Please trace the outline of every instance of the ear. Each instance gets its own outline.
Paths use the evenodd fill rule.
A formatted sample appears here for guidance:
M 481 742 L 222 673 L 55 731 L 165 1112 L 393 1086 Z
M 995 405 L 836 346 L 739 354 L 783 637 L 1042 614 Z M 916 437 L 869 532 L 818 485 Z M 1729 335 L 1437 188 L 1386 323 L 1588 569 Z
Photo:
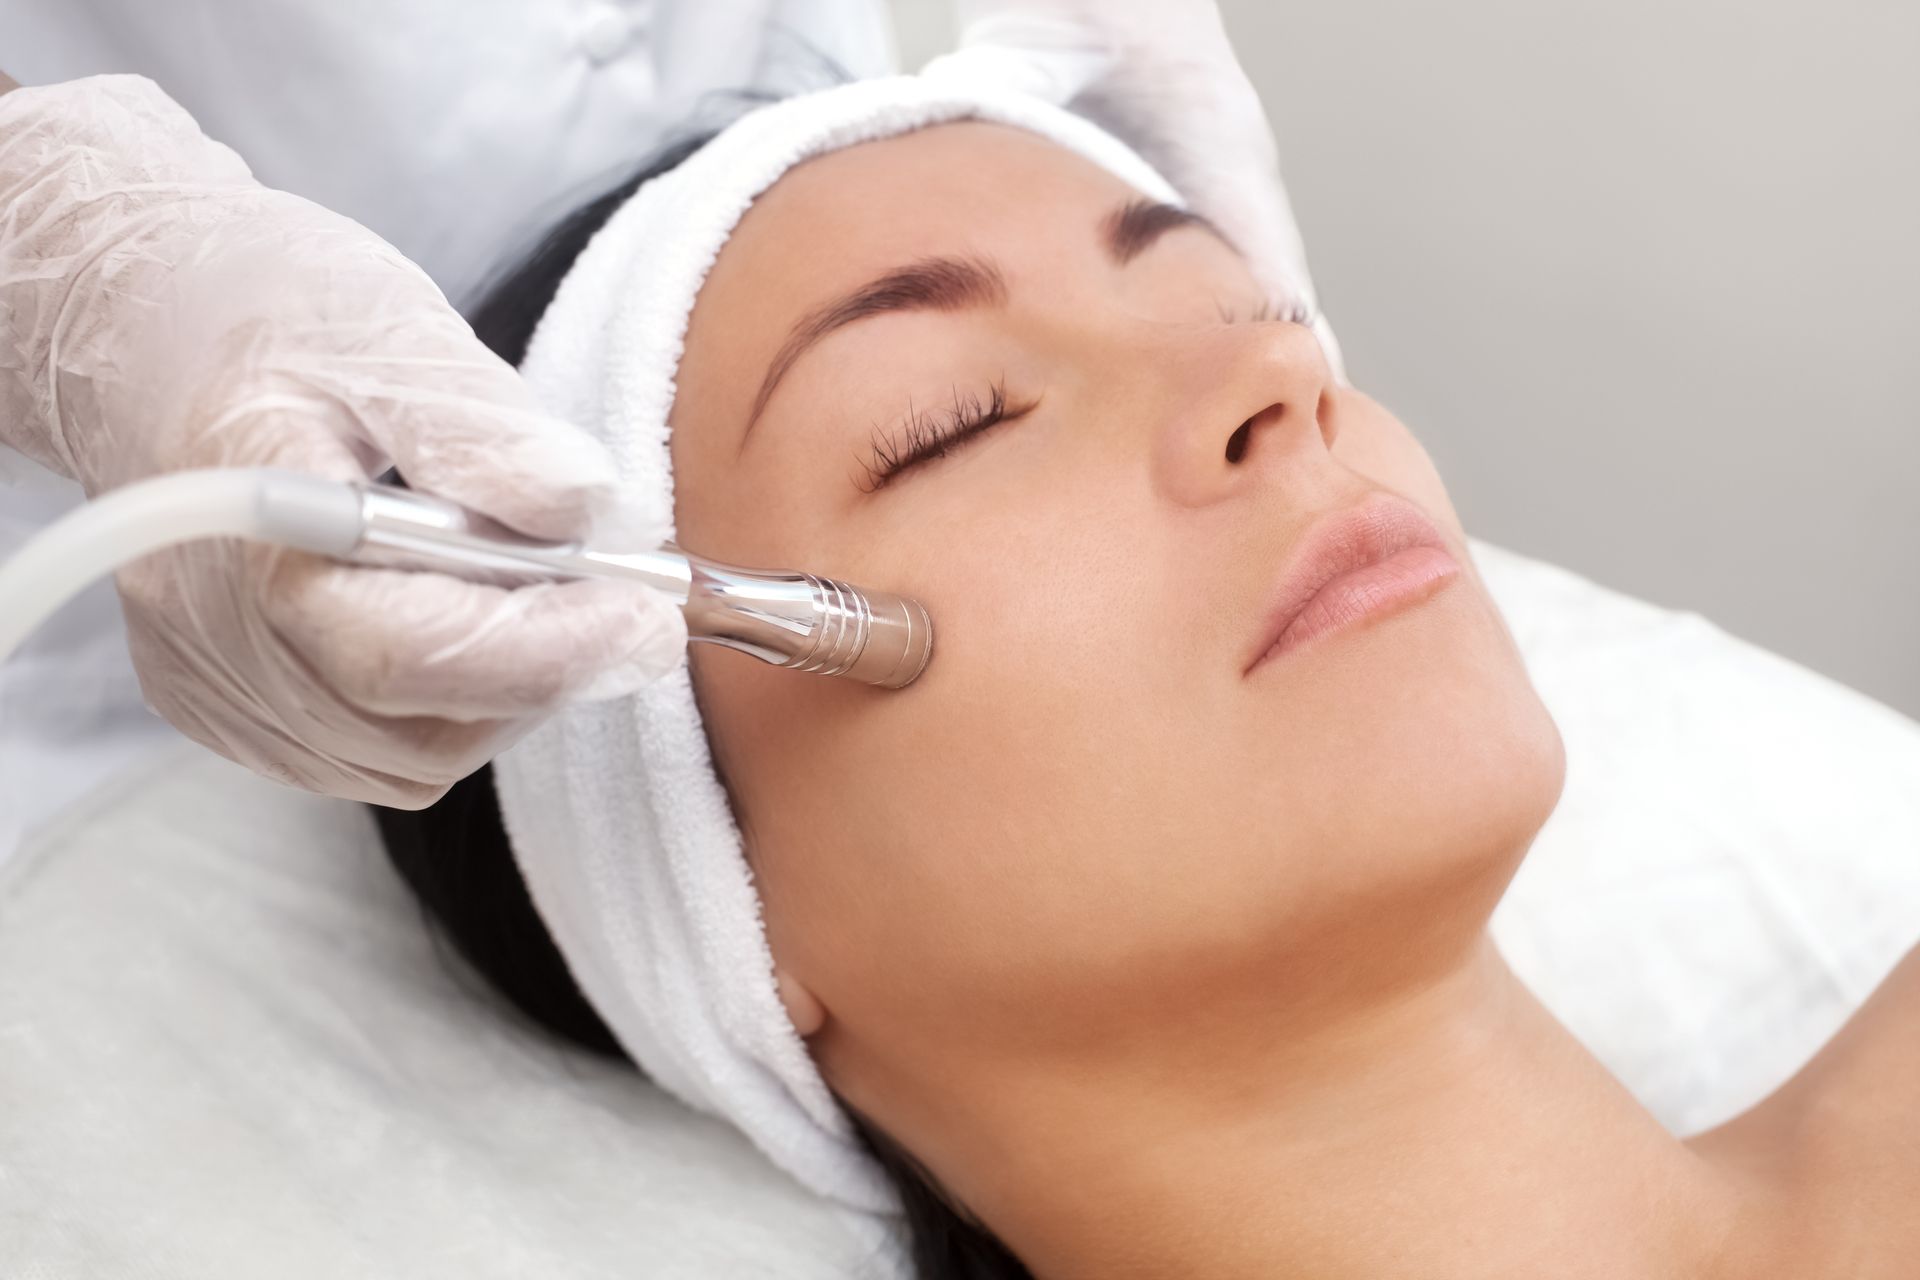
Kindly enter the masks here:
M 788 1016 L 796 1031 L 803 1039 L 817 1033 L 826 1022 L 826 1011 L 819 999 L 793 975 L 776 964 L 775 975 L 779 994 Z

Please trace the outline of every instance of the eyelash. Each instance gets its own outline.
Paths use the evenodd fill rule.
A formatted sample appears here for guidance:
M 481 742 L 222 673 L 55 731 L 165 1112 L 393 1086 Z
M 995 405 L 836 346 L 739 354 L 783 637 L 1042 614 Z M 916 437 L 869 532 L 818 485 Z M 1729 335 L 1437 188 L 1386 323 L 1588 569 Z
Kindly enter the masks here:
M 1303 325 L 1311 325 L 1317 317 L 1313 307 L 1305 300 L 1295 300 L 1287 308 L 1284 314 L 1277 312 L 1274 301 L 1270 298 L 1264 300 L 1244 322 L 1251 323 L 1265 322 L 1277 319 L 1289 323 Z M 1223 304 L 1218 307 L 1222 321 L 1229 324 L 1243 321 Z
M 865 461 L 867 483 L 859 486 L 864 493 L 876 492 L 908 468 L 943 456 L 996 425 L 1017 419 L 1034 410 L 1038 401 L 1010 407 L 1004 380 L 993 383 L 984 402 L 978 394 L 954 391 L 951 404 L 937 411 L 910 410 L 896 438 L 877 428 L 872 432 L 871 458 Z M 1219 312 L 1224 323 L 1261 323 L 1277 319 L 1308 326 L 1317 318 L 1307 302 L 1295 300 L 1282 315 L 1277 313 L 1273 300 L 1264 300 L 1244 322 L 1222 304 Z
M 905 423 L 895 438 L 876 428 L 872 436 L 872 457 L 865 464 L 869 479 L 862 491 L 873 493 L 911 466 L 945 455 L 960 444 L 998 424 L 1020 418 L 1035 407 L 1034 403 L 1010 407 L 1004 381 L 993 383 L 984 402 L 979 395 L 955 389 L 951 404 L 937 412 L 910 409 Z

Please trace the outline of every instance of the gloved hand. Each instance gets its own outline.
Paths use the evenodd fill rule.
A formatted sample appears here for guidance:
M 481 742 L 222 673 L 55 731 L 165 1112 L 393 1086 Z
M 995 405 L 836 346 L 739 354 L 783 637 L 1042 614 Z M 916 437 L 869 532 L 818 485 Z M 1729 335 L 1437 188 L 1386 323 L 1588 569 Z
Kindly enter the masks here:
M 1338 344 L 1317 303 L 1300 234 L 1282 182 L 1275 141 L 1256 92 L 1234 56 L 1215 0 L 954 0 L 961 38 L 956 52 L 934 60 L 924 71 L 1019 89 L 1087 117 L 1133 146 L 1245 253 L 1262 285 L 1279 301 L 1304 301 L 1314 316 L 1313 327 L 1338 377 L 1346 380 Z
M 140 77 L 106 76 L 0 95 L 0 306 L 8 341 L 0 351 L 0 441 L 79 481 L 90 496 L 152 474 L 199 467 L 276 465 L 344 479 L 367 479 L 395 463 L 410 483 L 542 538 L 588 537 L 619 550 L 657 546 L 664 530 L 622 527 L 616 471 L 602 448 L 582 431 L 542 415 L 516 372 L 486 349 L 423 273 L 368 230 L 299 198 L 260 187 L 234 152 L 205 138 L 182 109 Z M 342 566 L 304 554 L 230 542 L 201 542 L 143 559 L 118 574 L 134 660 L 149 704 L 192 738 L 273 778 L 338 796 L 409 807 L 427 804 L 561 702 L 629 691 L 678 664 L 686 636 L 679 607 L 644 587 L 588 581 L 505 590 L 440 575 Z

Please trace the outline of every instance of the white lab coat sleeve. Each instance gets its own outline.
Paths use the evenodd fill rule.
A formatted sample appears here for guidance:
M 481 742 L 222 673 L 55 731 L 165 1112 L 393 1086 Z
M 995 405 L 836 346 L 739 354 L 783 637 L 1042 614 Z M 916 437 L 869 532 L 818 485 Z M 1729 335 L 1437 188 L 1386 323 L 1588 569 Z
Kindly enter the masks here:
M 885 0 L 388 0 L 182 0 L 5 0 L 0 5 L 0 67 L 24 83 L 46 83 L 106 72 L 133 72 L 151 77 L 213 137 L 238 151 L 260 182 L 310 199 L 368 226 L 428 271 L 458 307 L 470 304 L 487 278 L 555 221 L 630 170 L 717 94 L 822 88 L 792 76 L 795 66 L 825 61 L 858 78 L 892 69 L 892 35 Z M 795 48 L 812 49 L 825 59 L 793 56 Z

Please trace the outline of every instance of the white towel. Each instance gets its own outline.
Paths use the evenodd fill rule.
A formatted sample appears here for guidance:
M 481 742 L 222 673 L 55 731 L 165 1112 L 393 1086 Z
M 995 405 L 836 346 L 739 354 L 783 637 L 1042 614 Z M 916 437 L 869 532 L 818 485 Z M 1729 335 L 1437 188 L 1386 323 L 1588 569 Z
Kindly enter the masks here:
M 498 759 L 495 772 L 506 825 L 535 902 L 584 993 L 632 1057 L 659 1084 L 700 1111 L 727 1119 L 804 1185 L 860 1212 L 885 1215 L 898 1209 L 893 1193 L 860 1147 L 778 999 L 757 893 L 707 743 L 685 663 L 665 679 L 629 698 L 565 710 Z M 678 168 L 646 184 L 616 212 L 576 261 L 534 336 L 523 371 L 548 408 L 605 439 L 633 487 L 651 496 L 667 538 L 674 530 L 668 419 L 689 313 L 707 273 L 748 205 L 795 163 L 840 148 L 955 119 L 977 118 L 1025 128 L 1097 163 L 1151 198 L 1178 203 L 1174 190 L 1131 150 L 1089 122 L 1032 97 L 937 70 L 860 82 L 762 107 L 742 117 Z

